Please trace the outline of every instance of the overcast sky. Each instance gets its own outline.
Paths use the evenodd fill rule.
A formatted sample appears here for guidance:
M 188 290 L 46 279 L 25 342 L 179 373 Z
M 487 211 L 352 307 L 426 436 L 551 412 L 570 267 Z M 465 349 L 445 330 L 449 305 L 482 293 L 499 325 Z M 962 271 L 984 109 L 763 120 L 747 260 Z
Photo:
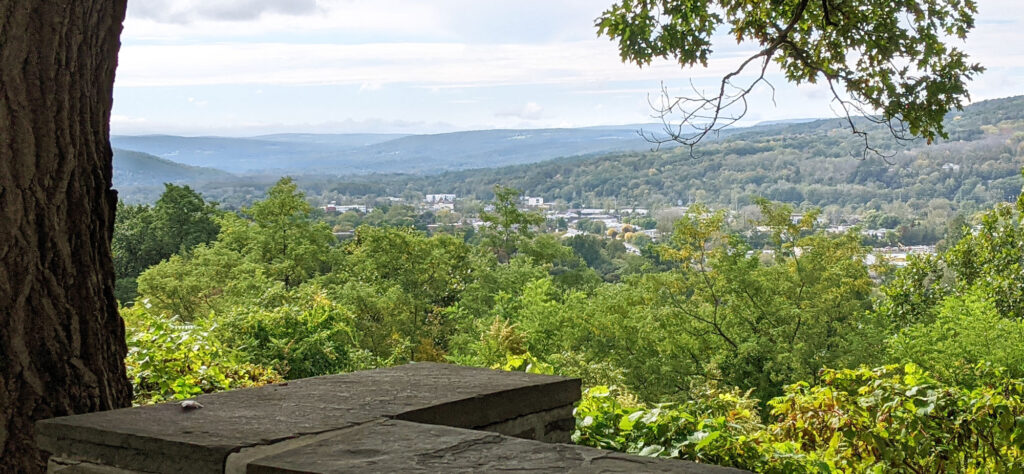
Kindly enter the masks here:
M 751 49 L 720 37 L 711 67 L 684 70 L 671 63 L 659 63 L 643 69 L 621 63 L 615 45 L 606 38 L 598 38 L 593 23 L 610 0 L 129 0 L 116 83 L 112 129 L 115 134 L 251 135 L 284 132 L 346 133 L 351 132 L 429 133 L 471 129 L 565 127 L 652 122 L 648 96 L 657 94 L 662 80 L 671 91 L 688 92 L 691 84 L 707 88 Z M 965 48 L 989 70 L 970 86 L 974 100 L 1024 94 L 1024 9 L 1019 0 L 979 0 L 980 15 Z M 777 102 L 773 105 L 766 90 L 758 94 L 746 123 L 777 119 L 833 116 L 826 91 L 817 86 L 795 87 L 774 76 Z

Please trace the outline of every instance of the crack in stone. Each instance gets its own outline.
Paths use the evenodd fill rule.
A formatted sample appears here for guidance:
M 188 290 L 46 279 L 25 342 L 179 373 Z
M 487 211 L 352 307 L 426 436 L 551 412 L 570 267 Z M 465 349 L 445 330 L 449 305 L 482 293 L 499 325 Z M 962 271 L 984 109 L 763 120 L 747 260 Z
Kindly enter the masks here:
M 381 421 L 383 419 L 376 419 L 355 423 L 347 426 L 312 432 L 302 433 L 295 435 L 253 443 L 233 449 L 225 458 L 223 474 L 244 474 L 249 463 L 257 459 L 307 445 L 329 437 L 339 432 L 364 425 Z
M 615 456 L 616 453 L 602 453 L 598 455 L 590 457 L 585 457 L 584 462 L 584 466 L 590 466 L 596 461 L 603 460 L 628 462 L 647 466 L 648 462 L 645 458 L 636 459 L 628 456 Z

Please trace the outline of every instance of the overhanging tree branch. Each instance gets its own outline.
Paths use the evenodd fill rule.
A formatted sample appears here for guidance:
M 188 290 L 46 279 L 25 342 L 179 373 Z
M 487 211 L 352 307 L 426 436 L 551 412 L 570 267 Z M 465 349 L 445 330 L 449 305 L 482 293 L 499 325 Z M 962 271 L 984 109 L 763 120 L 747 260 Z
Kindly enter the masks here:
M 644 138 L 659 146 L 674 141 L 692 149 L 709 135 L 716 134 L 743 118 L 749 109 L 747 97 L 761 83 L 770 88 L 774 102 L 775 87 L 766 79 L 769 63 L 775 62 L 788 81 L 798 84 L 827 82 L 834 111 L 862 142 L 862 156 L 873 154 L 888 160 L 892 155 L 879 150 L 868 139 L 869 128 L 882 127 L 899 142 L 920 138 L 930 141 L 946 137 L 942 122 L 947 111 L 961 108 L 968 96 L 965 83 L 984 70 L 980 65 L 968 62 L 966 54 L 948 44 L 955 39 L 963 40 L 973 27 L 976 4 L 957 0 L 815 0 L 782 0 L 769 3 L 751 0 L 695 2 L 690 0 L 621 0 L 597 19 L 598 33 L 617 40 L 622 58 L 644 67 L 655 58 L 676 59 L 683 68 L 708 64 L 714 34 L 726 26 L 739 43 L 747 41 L 761 44 L 760 49 L 719 80 L 716 93 L 707 94 L 692 85 L 693 95 L 672 98 L 663 84 L 659 100 L 649 100 L 663 126 L 662 134 L 640 132 Z M 751 79 L 738 83 L 748 73 L 754 74 Z

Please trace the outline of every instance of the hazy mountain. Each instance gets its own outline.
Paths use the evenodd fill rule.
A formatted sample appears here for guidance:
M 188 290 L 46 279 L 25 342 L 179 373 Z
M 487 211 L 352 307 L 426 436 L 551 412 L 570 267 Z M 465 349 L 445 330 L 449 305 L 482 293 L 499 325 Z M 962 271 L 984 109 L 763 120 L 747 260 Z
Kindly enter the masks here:
M 234 173 L 255 175 L 310 174 L 345 175 L 394 172 L 409 173 L 431 173 L 534 163 L 557 158 L 635 151 L 646 151 L 656 147 L 638 134 L 641 129 L 649 135 L 664 136 L 664 126 L 660 124 L 629 124 L 625 125 L 576 128 L 483 130 L 421 135 L 377 134 L 276 134 L 244 138 L 222 137 L 188 137 L 164 135 L 112 136 L 112 144 L 118 148 L 136 150 L 188 165 L 216 168 Z M 780 121 L 776 123 L 728 129 L 720 134 L 707 137 L 707 141 L 716 141 L 741 132 L 799 123 L 803 121 Z M 660 147 L 673 148 L 673 142 Z
M 333 134 L 288 133 L 271 134 L 252 137 L 252 139 L 276 142 L 314 144 L 342 148 L 353 148 L 370 145 L 407 136 L 407 134 L 381 134 L 377 133 Z
M 798 118 L 794 119 L 789 119 L 771 120 L 759 122 L 754 126 L 768 126 L 784 124 L 795 124 L 812 122 L 817 121 L 822 119 L 819 118 Z
M 886 202 L 904 202 L 912 209 L 950 209 L 965 205 L 981 209 L 997 202 L 1016 199 L 1021 190 L 1024 161 L 1024 96 L 980 102 L 948 116 L 945 123 L 949 138 L 929 145 L 924 140 L 896 141 L 887 128 L 856 120 L 882 154 L 865 153 L 864 142 L 834 119 L 738 129 L 732 134 L 699 145 L 692 156 L 687 148 L 623 152 L 583 158 L 564 158 L 526 165 L 446 172 L 431 176 L 393 175 L 320 179 L 321 189 L 311 176 L 305 188 L 335 199 L 365 196 L 368 183 L 374 185 L 378 194 L 395 195 L 409 189 L 431 194 L 441 192 L 488 199 L 495 183 L 518 188 L 527 195 L 584 206 L 611 203 L 643 205 L 699 201 L 716 205 L 743 206 L 757 196 L 790 203 L 829 206 L 873 207 Z
M 165 135 L 113 136 L 111 140 L 114 147 L 140 151 L 184 164 L 215 168 L 236 173 L 259 174 L 300 174 L 307 173 L 358 174 L 378 172 L 419 172 L 426 173 L 537 162 L 554 158 L 621 151 L 637 151 L 653 147 L 636 133 L 642 127 L 655 128 L 649 125 L 626 125 L 619 127 L 601 127 L 565 129 L 507 130 L 487 130 L 425 135 L 366 134 L 281 134 L 244 138 L 218 137 L 186 137 Z
M 166 182 L 177 183 L 191 183 L 214 180 L 221 180 L 231 178 L 231 174 L 221 170 L 186 165 L 145 153 L 115 148 L 113 160 L 114 172 L 113 180 L 115 188 L 126 186 L 135 186 L 160 185 Z
M 634 128 L 606 129 L 576 129 L 488 130 L 409 136 L 349 151 L 340 158 L 356 172 L 391 172 L 424 173 L 533 163 L 561 157 L 613 152 L 650 149 L 652 145 L 640 137 Z
M 144 152 L 187 165 L 209 167 L 237 173 L 275 171 L 283 173 L 309 169 L 321 163 L 328 162 L 341 151 L 362 147 L 405 136 L 382 134 L 321 135 L 306 134 L 281 134 L 247 138 L 219 137 L 187 137 L 164 135 L 124 136 L 111 136 L 113 147 Z
M 131 143 L 156 149 L 158 145 L 174 159 L 189 153 L 193 163 L 214 164 L 219 157 L 238 156 L 237 160 L 219 164 L 223 168 L 264 170 L 244 177 L 218 178 L 199 187 L 208 197 L 236 207 L 249 204 L 282 175 L 294 175 L 309 194 L 323 199 L 368 198 L 412 192 L 447 192 L 487 199 L 494 183 L 509 185 L 546 199 L 577 203 L 628 202 L 639 204 L 699 200 L 715 204 L 742 205 L 752 196 L 765 196 L 776 200 L 825 206 L 834 204 L 855 206 L 894 201 L 941 206 L 943 202 L 984 205 L 1014 197 L 1020 191 L 1024 149 L 1024 96 L 979 102 L 946 117 L 950 138 L 928 146 L 924 141 L 896 142 L 885 128 L 871 130 L 871 144 L 894 153 L 884 158 L 864 153 L 863 143 L 837 120 L 794 121 L 732 129 L 699 145 L 692 156 L 687 148 L 664 148 L 654 152 L 635 130 L 658 125 L 531 130 L 493 130 L 427 135 L 391 136 L 277 135 L 251 138 L 115 137 L 115 144 Z M 138 201 L 156 199 L 152 190 L 137 189 L 134 194 L 124 192 L 125 173 L 121 173 L 122 196 Z

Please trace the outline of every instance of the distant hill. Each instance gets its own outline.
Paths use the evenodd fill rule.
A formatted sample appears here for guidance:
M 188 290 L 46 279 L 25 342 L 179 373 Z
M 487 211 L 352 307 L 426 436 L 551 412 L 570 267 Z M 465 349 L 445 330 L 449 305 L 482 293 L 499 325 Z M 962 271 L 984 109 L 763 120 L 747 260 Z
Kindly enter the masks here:
M 756 126 L 767 126 L 785 124 L 795 124 L 811 122 L 822 120 L 819 118 L 798 118 L 796 119 L 787 119 L 773 120 L 758 122 Z
M 247 149 L 253 152 L 252 163 L 271 163 L 267 157 L 328 146 L 338 151 L 301 155 L 288 162 L 296 168 L 281 167 L 238 177 L 219 177 L 198 186 L 205 196 L 233 207 L 248 205 L 281 175 L 293 175 L 313 200 L 337 200 L 395 196 L 410 192 L 453 192 L 462 196 L 489 199 L 493 184 L 513 186 L 532 196 L 579 205 L 669 205 L 697 200 L 711 204 L 743 207 L 754 195 L 804 205 L 825 206 L 876 207 L 881 203 L 905 202 L 912 209 L 949 209 L 986 205 L 1016 197 L 1022 187 L 1021 170 L 1024 165 L 1024 96 L 980 102 L 947 116 L 948 139 L 929 146 L 922 141 L 896 143 L 886 129 L 871 129 L 871 143 L 894 153 L 890 157 L 863 156 L 863 144 L 835 119 L 796 121 L 733 129 L 697 146 L 692 157 L 686 148 L 651 150 L 651 145 L 638 137 L 635 130 L 646 125 L 573 129 L 520 130 L 493 130 L 430 135 L 352 137 L 290 134 L 243 139 L 163 137 L 115 137 L 115 144 L 130 141 L 151 147 L 160 142 L 165 150 L 192 150 L 202 163 Z M 121 195 L 140 201 L 156 198 L 126 192 Z
M 566 129 L 511 130 L 487 130 L 425 135 L 365 134 L 282 134 L 243 138 L 219 137 L 186 137 L 165 135 L 113 136 L 111 142 L 117 148 L 140 151 L 184 164 L 214 168 L 241 174 L 287 174 L 324 173 L 342 175 L 388 172 L 437 173 L 435 172 L 538 162 L 558 157 L 649 149 L 652 145 L 641 138 L 636 131 L 644 125 L 605 127 Z
M 158 185 L 168 182 L 174 183 L 207 181 L 228 179 L 232 177 L 231 173 L 216 169 L 186 165 L 145 153 L 114 148 L 114 181 L 115 187 L 120 184 L 131 185 Z
M 407 134 L 374 134 L 368 133 L 358 134 L 319 134 L 297 133 L 285 133 L 281 134 L 271 134 L 252 137 L 253 140 L 277 142 L 322 145 L 341 149 L 367 146 L 407 136 Z
M 341 151 L 370 145 L 405 136 L 397 135 L 355 134 L 350 135 L 279 134 L 248 138 L 216 137 L 186 137 L 166 135 L 124 136 L 111 136 L 111 143 L 116 148 L 143 152 L 186 165 L 214 168 L 234 173 L 263 172 L 275 171 L 281 174 L 310 169 L 321 163 L 329 162 Z
M 539 162 L 559 157 L 648 149 L 652 146 L 637 134 L 637 128 L 605 128 L 597 129 L 583 128 L 577 129 L 488 130 L 409 136 L 349 151 L 341 156 L 359 172 L 383 172 L 434 173 L 442 171 L 483 168 Z
M 164 135 L 114 136 L 110 139 L 115 147 L 145 152 L 184 164 L 215 168 L 238 174 L 258 175 L 310 174 L 349 175 L 396 172 L 423 174 L 534 163 L 556 158 L 651 150 L 655 146 L 637 134 L 641 130 L 656 135 L 664 135 L 661 124 L 630 124 L 626 125 L 575 128 L 482 130 L 419 135 L 379 134 L 280 134 L 243 138 L 221 137 L 187 137 Z M 739 133 L 793 123 L 785 121 L 780 123 L 728 129 L 719 135 L 708 137 L 709 143 Z M 673 148 L 671 142 L 661 148 Z
M 946 125 L 950 138 L 931 145 L 920 140 L 904 143 L 896 142 L 887 129 L 867 127 L 873 144 L 892 155 L 864 155 L 863 143 L 836 119 L 736 129 L 731 135 L 698 145 L 692 157 L 687 149 L 632 151 L 585 157 L 563 158 L 525 165 L 446 172 L 432 176 L 398 175 L 353 176 L 341 178 L 306 177 L 303 187 L 315 194 L 333 198 L 399 194 L 409 189 L 427 193 L 443 192 L 488 199 L 495 183 L 515 187 L 530 195 L 574 205 L 669 205 L 694 201 L 727 206 L 747 206 L 755 195 L 800 205 L 874 207 L 881 203 L 904 202 L 914 210 L 988 206 L 995 202 L 1015 199 L 1021 190 L 1024 161 L 1024 96 L 1017 97 L 980 102 L 948 116 Z

